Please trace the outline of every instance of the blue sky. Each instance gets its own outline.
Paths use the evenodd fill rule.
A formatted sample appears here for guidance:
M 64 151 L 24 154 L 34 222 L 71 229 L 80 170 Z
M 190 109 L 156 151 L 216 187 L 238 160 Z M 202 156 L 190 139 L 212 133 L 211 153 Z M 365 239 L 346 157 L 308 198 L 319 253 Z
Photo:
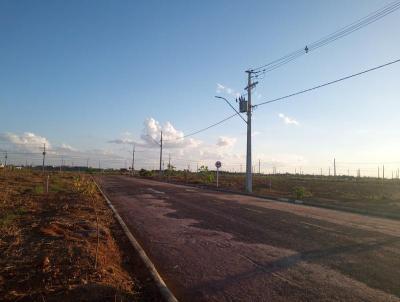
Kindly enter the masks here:
M 95 149 L 126 156 L 129 145 L 108 143 L 117 139 L 133 140 L 156 153 L 156 147 L 141 139 L 146 119 L 152 118 L 162 125 L 169 121 L 177 132 L 187 133 L 209 125 L 229 115 L 231 111 L 226 104 L 214 100 L 218 83 L 241 92 L 246 85 L 245 69 L 266 63 L 338 29 L 389 3 L 385 1 L 316 1 L 25 1 L 4 1 L 0 1 L 0 132 L 21 136 L 28 132 L 44 138 L 54 146 L 69 145 L 83 153 Z M 262 159 L 266 168 L 276 162 L 292 167 L 327 168 L 334 156 L 347 163 L 363 162 L 370 163 L 397 162 L 399 143 L 398 119 L 400 86 L 398 82 L 400 70 L 400 64 L 376 72 L 282 102 L 261 107 L 254 112 L 254 160 Z M 400 48 L 400 10 L 350 35 L 267 74 L 257 87 L 255 102 L 277 97 L 399 58 Z M 236 118 L 197 136 L 193 140 L 168 150 L 175 156 L 193 160 L 221 159 L 238 166 L 245 151 L 245 129 L 242 121 Z M 296 120 L 298 124 L 285 124 L 279 113 Z

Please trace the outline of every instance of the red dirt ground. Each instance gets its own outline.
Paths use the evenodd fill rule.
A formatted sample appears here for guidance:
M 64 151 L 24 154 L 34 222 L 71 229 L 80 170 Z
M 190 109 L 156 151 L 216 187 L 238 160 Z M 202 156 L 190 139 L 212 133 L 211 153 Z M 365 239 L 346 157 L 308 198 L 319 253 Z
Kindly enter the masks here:
M 2 171 L 0 175 L 0 301 L 159 301 L 160 297 L 147 272 L 125 238 L 111 211 L 97 192 L 89 196 L 76 188 L 77 174 L 50 174 L 50 194 L 44 193 L 42 174 L 25 171 Z M 98 263 L 95 269 L 97 237 L 96 211 L 99 221 L 99 242 Z

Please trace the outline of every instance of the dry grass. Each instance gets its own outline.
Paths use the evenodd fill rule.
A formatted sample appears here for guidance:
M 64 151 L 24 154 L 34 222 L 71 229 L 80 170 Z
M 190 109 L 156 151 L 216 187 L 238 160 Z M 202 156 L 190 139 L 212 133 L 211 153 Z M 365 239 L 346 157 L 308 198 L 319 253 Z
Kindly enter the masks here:
M 110 211 L 88 177 L 70 173 L 50 175 L 49 194 L 46 193 L 43 175 L 39 172 L 21 171 L 8 171 L 0 170 L 0 301 L 76 301 L 110 301 L 144 300 L 144 294 L 132 273 L 132 262 L 121 247 L 126 244 L 115 238 L 123 236 Z
M 390 217 L 400 219 L 400 180 L 386 180 L 370 178 L 338 177 L 325 177 L 306 175 L 259 175 L 255 174 L 253 177 L 253 192 L 260 195 L 268 196 L 296 198 L 296 188 L 300 188 L 304 189 L 304 195 L 301 199 L 309 201 L 316 205 L 329 206 L 333 206 L 339 208 L 372 213 L 383 216 L 390 213 Z M 213 182 L 206 182 L 204 177 L 196 173 L 180 172 L 178 171 L 169 176 L 165 175 L 162 177 L 156 174 L 151 178 L 160 180 L 208 186 L 215 187 L 215 176 Z M 220 188 L 236 191 L 245 191 L 245 174 L 221 173 L 219 180 Z M 213 170 L 210 174 L 216 174 Z M 271 181 L 271 189 L 269 185 Z

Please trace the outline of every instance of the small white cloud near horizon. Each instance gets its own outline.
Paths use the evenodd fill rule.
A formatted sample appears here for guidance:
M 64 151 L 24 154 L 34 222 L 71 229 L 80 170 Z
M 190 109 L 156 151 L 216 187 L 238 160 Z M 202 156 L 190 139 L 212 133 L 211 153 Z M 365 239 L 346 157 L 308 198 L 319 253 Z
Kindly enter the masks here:
M 233 147 L 237 140 L 238 139 L 234 137 L 220 136 L 217 141 L 217 146 L 222 147 Z
M 282 113 L 279 113 L 278 115 L 280 119 L 282 119 L 285 124 L 290 125 L 295 125 L 297 126 L 301 124 L 296 120 L 287 116 Z
M 217 83 L 217 87 L 216 92 L 219 93 L 224 93 L 230 95 L 234 97 L 239 97 L 240 95 L 240 93 L 231 88 L 226 86 L 219 83 Z

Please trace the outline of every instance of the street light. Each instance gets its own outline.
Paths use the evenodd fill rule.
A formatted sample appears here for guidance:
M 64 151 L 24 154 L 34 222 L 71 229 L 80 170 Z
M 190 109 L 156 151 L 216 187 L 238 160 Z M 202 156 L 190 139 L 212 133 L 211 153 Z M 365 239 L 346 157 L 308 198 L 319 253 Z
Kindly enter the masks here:
M 231 104 L 226 98 L 219 96 L 215 96 L 215 98 L 221 99 L 225 101 L 247 125 L 247 141 L 246 162 L 246 191 L 249 193 L 253 192 L 252 191 L 252 172 L 251 151 L 251 110 L 252 108 L 250 103 L 247 107 L 247 118 L 248 116 L 247 122 L 243 117 Z

